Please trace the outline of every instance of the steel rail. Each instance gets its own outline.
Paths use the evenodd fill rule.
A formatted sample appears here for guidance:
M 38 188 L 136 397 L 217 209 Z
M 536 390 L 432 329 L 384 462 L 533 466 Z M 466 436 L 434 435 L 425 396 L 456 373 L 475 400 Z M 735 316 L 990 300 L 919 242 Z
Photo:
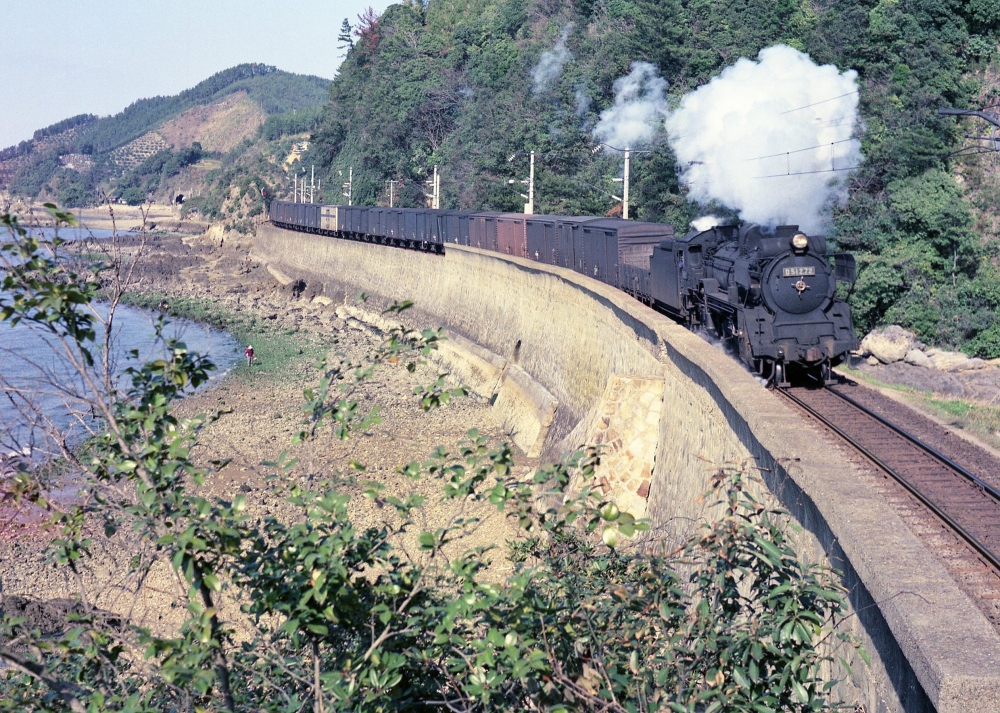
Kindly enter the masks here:
M 1000 503 L 1000 492 L 979 478 L 932 447 L 924 443 L 917 438 L 856 401 L 847 395 L 827 386 L 825 389 L 872 417 L 932 456 L 944 465 L 956 471 Z
M 895 480 L 965 540 L 971 546 L 996 570 L 1000 573 L 1000 558 L 912 484 L 903 476 L 821 414 L 786 389 L 776 389 L 779 393 L 795 403 L 837 434 Z M 961 468 L 956 466 L 948 459 L 914 437 L 895 427 L 865 407 L 833 390 L 829 389 L 867 415 L 871 416 L 907 438 L 915 445 L 937 458 L 950 467 L 954 467 L 963 475 L 969 475 L 977 482 L 982 482 Z M 986 493 L 997 499 L 995 490 L 987 486 Z

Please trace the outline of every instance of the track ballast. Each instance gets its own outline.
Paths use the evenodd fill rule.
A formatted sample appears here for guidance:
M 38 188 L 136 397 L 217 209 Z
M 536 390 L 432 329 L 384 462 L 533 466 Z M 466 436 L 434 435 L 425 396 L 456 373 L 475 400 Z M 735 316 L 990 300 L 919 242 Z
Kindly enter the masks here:
M 832 387 L 781 389 L 777 391 L 846 441 L 880 469 L 900 484 L 972 547 L 989 566 L 1000 574 L 1000 492 L 919 439 Z

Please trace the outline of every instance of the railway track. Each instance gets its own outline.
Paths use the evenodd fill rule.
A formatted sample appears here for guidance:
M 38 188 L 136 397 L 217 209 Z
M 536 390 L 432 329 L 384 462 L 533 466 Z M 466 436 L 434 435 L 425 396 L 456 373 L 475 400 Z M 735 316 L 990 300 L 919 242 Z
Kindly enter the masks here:
M 849 443 L 876 466 L 897 482 L 971 546 L 988 565 L 1000 575 L 1000 492 L 928 445 L 834 388 L 785 388 L 777 391 Z

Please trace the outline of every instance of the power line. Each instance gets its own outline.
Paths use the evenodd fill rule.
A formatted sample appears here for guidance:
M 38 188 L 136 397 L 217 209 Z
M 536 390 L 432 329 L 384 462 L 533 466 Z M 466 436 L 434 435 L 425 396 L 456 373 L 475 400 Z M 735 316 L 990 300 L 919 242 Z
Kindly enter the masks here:
M 818 123 L 816 126 L 823 127 L 832 127 L 841 125 L 848 122 L 852 122 L 856 121 L 856 117 L 852 115 L 853 116 L 843 117 L 839 119 L 834 119 Z M 819 119 L 817 116 L 817 120 Z
M 609 144 L 603 142 L 598 144 L 596 148 L 591 152 L 595 153 L 600 147 L 604 147 L 621 153 L 627 151 L 633 154 L 639 154 L 652 153 L 652 150 L 640 150 L 628 148 L 624 148 L 624 149 L 612 146 Z
M 821 173 L 834 172 L 849 171 L 857 169 L 861 167 L 860 165 L 856 165 L 856 166 L 838 169 L 826 169 L 811 171 L 791 173 L 781 174 L 776 174 L 754 177 L 754 179 L 795 176 L 817 174 Z
M 856 140 L 850 137 L 849 139 L 839 140 L 801 149 L 789 151 L 747 159 L 745 161 L 751 161 L 787 155 L 802 152 L 809 151 L 815 149 Z
M 780 112 L 779 115 L 790 113 L 829 102 L 841 98 L 859 93 L 859 90 L 856 90 L 834 97 L 786 111 Z

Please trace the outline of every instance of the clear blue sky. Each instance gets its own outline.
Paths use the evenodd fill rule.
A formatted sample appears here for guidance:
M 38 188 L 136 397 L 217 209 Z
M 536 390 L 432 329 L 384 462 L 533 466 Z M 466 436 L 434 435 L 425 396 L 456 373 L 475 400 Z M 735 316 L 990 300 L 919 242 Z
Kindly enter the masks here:
M 30 137 L 35 130 L 76 114 L 91 113 L 103 116 L 119 112 L 136 99 L 179 93 L 218 71 L 245 62 L 262 62 L 293 72 L 333 78 L 341 60 L 336 39 L 345 16 L 357 25 L 357 15 L 370 5 L 380 12 L 391 3 L 386 0 L 180 0 L 153 2 L 146 0 L 0 0 L 0 18 L 4 31 L 0 52 L 3 100 L 0 104 L 0 149 Z

